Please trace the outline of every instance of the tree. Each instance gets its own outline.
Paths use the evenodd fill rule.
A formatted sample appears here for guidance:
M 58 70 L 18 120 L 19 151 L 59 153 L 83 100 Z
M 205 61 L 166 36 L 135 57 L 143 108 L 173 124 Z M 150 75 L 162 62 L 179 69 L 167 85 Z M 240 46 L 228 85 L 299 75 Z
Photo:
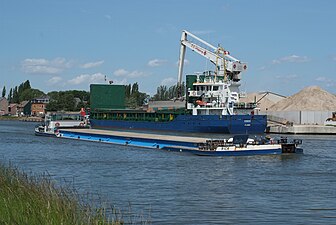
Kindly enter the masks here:
M 51 99 L 47 105 L 46 107 L 46 111 L 57 111 L 59 110 L 59 106 L 57 101 L 53 99 Z
M 141 106 L 145 103 L 146 99 L 150 98 L 149 97 L 149 95 L 145 93 L 139 92 L 138 98 L 137 101 L 137 105 L 140 106 Z
M 12 103 L 19 103 L 19 100 L 18 89 L 16 85 L 15 88 L 13 90 Z
M 75 111 L 75 102 L 74 95 L 72 93 L 68 93 L 66 91 L 63 95 L 63 109 L 66 111 Z
M 127 85 L 125 85 L 125 97 L 128 98 L 131 96 L 131 84 Z
M 23 89 L 26 90 L 27 89 L 31 89 L 30 83 L 28 79 L 27 81 L 23 83 Z
M 157 89 L 157 93 L 154 95 L 152 99 L 155 101 L 162 101 L 171 99 L 175 99 L 178 95 L 178 89 L 177 85 L 174 85 L 168 88 L 164 85 L 160 85 Z M 182 83 L 181 87 L 181 91 L 182 97 L 185 93 L 185 85 L 186 84 Z
M 53 92 L 48 92 L 47 94 L 50 98 L 50 100 L 58 100 L 59 93 L 56 91 L 51 91 Z
M 4 85 L 2 92 L 2 97 L 5 97 L 6 93 L 6 89 Z
M 145 99 L 149 97 L 146 93 L 143 93 L 139 91 L 139 86 L 137 82 L 132 85 L 131 84 L 127 85 L 125 85 L 125 102 L 127 107 L 134 108 L 141 106 L 144 104 Z
M 37 89 L 33 89 L 29 88 L 31 89 L 26 89 L 21 92 L 19 96 L 19 102 L 33 100 L 31 99 L 37 98 L 43 95 L 45 95 L 44 92 L 41 91 Z
M 153 100 L 160 101 L 164 100 L 168 100 L 169 99 L 168 97 L 167 86 L 163 85 L 160 85 L 157 89 L 157 93 L 153 96 Z
M 134 96 L 139 93 L 139 89 L 138 91 L 139 87 L 137 82 L 132 85 L 131 95 Z
M 11 87 L 9 94 L 8 93 L 8 98 L 7 99 L 9 103 L 12 103 L 12 92 L 13 92 Z
M 90 97 L 90 93 L 85 91 L 71 90 L 67 91 L 59 91 L 61 92 L 53 91 L 48 93 L 49 98 L 50 96 L 50 101 L 46 109 L 48 111 L 78 111 L 82 108 L 84 108 L 88 107 L 88 102 Z M 81 100 L 78 102 L 75 101 L 75 97 Z

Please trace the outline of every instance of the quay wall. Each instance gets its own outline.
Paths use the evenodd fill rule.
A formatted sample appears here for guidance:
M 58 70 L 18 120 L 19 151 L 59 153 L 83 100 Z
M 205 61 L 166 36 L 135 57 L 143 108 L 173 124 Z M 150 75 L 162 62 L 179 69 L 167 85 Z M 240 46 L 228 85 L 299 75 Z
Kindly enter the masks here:
M 332 116 L 332 112 L 334 111 L 260 111 L 259 114 L 263 114 L 267 115 L 270 120 L 280 120 L 287 121 L 287 122 L 299 125 L 323 125 L 327 118 L 333 117 Z
M 335 135 L 336 133 L 336 127 L 331 126 L 313 125 L 294 125 L 292 126 L 271 126 L 267 128 L 267 133 L 289 134 L 326 134 Z

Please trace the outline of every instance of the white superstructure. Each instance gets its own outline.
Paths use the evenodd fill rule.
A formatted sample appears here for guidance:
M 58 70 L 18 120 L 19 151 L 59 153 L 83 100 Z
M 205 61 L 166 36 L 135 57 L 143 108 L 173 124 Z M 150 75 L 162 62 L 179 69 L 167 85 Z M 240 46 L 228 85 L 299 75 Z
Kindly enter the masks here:
M 251 109 L 255 109 L 255 104 L 250 103 L 246 104 L 240 102 L 240 99 L 244 94 L 239 91 L 241 76 L 241 72 L 246 71 L 247 69 L 247 64 L 242 62 L 234 57 L 230 55 L 230 53 L 220 46 L 217 48 L 189 32 L 187 31 L 182 31 L 181 44 L 179 61 L 178 82 L 178 87 L 181 87 L 183 70 L 186 48 L 188 48 L 209 60 L 211 62 L 215 65 L 215 71 L 208 71 L 202 74 L 197 75 L 196 82 L 193 82 L 193 88 L 189 87 L 187 91 L 188 100 L 187 109 L 191 109 L 194 115 L 222 115 L 245 114 L 251 113 Z

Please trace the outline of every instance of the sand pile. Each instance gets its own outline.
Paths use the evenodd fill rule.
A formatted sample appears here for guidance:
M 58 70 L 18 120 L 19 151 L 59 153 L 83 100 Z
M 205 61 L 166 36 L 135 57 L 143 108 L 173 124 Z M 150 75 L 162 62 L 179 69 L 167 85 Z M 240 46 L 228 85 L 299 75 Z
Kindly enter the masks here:
M 312 86 L 305 88 L 299 92 L 287 98 L 282 100 L 271 106 L 268 110 L 271 111 L 336 111 L 336 96 L 324 90 L 317 86 Z

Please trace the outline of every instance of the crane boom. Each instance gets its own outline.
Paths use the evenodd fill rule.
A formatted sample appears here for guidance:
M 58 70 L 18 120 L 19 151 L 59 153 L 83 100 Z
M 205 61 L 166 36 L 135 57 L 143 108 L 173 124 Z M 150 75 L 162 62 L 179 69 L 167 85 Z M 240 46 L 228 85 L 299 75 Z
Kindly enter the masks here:
M 216 47 L 212 45 L 193 34 L 185 30 L 183 30 L 181 38 L 181 44 L 179 60 L 178 83 L 178 88 L 182 83 L 182 79 L 183 69 L 185 57 L 186 48 L 188 48 L 202 56 L 206 58 L 216 66 L 216 72 L 217 76 L 224 76 L 224 78 L 229 80 L 233 82 L 237 82 L 241 79 L 240 74 L 243 70 L 244 72 L 247 68 L 247 64 L 241 62 L 237 59 L 230 55 L 230 53 L 220 46 L 216 48 Z M 188 36 L 192 38 L 198 42 L 206 46 L 207 47 L 203 47 L 194 41 L 188 39 Z M 209 48 L 210 50 L 206 49 Z

